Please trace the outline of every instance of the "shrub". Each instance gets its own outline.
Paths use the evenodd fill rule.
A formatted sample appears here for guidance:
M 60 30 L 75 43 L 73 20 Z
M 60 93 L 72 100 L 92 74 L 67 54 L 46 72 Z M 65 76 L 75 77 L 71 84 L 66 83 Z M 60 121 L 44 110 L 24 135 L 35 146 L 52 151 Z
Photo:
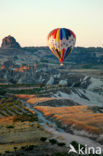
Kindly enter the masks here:
M 45 137 L 41 137 L 40 140 L 44 142 L 48 139 Z
M 5 151 L 5 153 L 10 153 L 10 151 Z
M 55 139 L 49 139 L 49 141 L 52 145 L 57 143 L 57 140 Z
M 15 152 L 17 149 L 17 147 L 14 147 Z
M 29 151 L 33 150 L 34 146 L 35 145 L 29 145 L 31 146 L 26 146 L 25 149 L 25 151 Z
M 63 142 L 58 142 L 57 145 L 60 146 L 65 146 L 65 143 Z
M 21 149 L 23 150 L 27 147 L 24 146 L 22 146 Z
M 12 125 L 7 125 L 6 128 L 7 128 L 11 129 L 15 127 Z
M 0 95 L 4 95 L 6 92 L 4 89 L 0 88 Z

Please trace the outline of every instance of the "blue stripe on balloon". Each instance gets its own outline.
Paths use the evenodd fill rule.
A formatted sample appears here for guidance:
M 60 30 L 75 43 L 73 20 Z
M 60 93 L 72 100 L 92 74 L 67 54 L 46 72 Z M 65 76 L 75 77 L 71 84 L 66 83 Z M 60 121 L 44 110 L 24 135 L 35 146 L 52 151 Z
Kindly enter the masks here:
M 71 35 L 71 33 L 68 29 L 64 28 L 65 33 L 66 37 L 67 41 L 68 39 Z
M 64 28 L 66 38 L 68 41 L 68 30 Z
M 63 37 L 62 28 L 60 30 L 60 39 L 61 41 Z
M 71 33 L 68 29 L 68 34 L 70 38 L 71 34 Z
M 62 30 L 63 38 L 66 39 L 66 36 L 64 28 Z
M 64 58 L 65 58 L 68 52 L 70 47 L 69 46 L 65 52 Z
M 65 53 L 64 58 L 65 59 L 71 51 L 71 47 L 68 47 Z

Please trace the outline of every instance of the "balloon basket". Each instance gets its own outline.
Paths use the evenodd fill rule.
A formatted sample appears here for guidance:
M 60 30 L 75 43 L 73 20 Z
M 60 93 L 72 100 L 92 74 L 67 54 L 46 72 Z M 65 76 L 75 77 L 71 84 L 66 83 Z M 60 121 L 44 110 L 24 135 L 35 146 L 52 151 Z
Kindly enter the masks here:
M 61 63 L 60 66 L 63 66 L 65 64 Z

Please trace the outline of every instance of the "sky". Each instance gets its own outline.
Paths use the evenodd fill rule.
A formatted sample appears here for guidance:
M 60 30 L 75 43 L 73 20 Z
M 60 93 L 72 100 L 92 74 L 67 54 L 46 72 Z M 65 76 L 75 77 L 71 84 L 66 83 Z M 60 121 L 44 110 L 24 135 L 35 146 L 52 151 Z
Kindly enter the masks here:
M 56 28 L 68 28 L 72 30 L 76 35 L 76 46 L 89 47 L 103 47 L 103 0 L 0 0 L 0 45 L 1 43 L 3 38 L 9 35 L 14 36 L 18 42 L 19 42 L 22 47 L 29 46 L 47 46 L 47 36 L 50 31 Z

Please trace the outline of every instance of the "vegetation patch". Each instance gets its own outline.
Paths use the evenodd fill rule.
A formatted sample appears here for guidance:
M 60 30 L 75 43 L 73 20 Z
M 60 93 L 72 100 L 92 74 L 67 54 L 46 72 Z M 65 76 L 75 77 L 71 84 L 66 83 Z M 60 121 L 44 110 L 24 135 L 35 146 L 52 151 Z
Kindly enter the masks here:
M 38 118 L 36 116 L 32 115 L 22 114 L 23 115 L 19 115 L 15 116 L 13 121 L 15 122 L 22 121 L 20 122 L 29 121 L 31 122 L 38 121 Z
M 72 128 L 74 128 L 78 130 L 78 131 L 83 130 L 87 131 L 88 133 L 95 134 L 99 135 L 99 134 L 103 133 L 103 113 L 93 113 L 95 112 L 91 109 L 88 109 L 88 106 L 84 106 L 86 105 L 82 106 L 74 106 L 58 107 L 42 106 L 36 106 L 35 108 L 42 112 L 43 112 L 43 114 L 47 117 L 52 117 L 52 118 L 57 120 L 57 122 L 61 122 L 61 126 L 66 125 L 67 128 L 65 129 L 68 131 L 70 126 L 72 126 Z

